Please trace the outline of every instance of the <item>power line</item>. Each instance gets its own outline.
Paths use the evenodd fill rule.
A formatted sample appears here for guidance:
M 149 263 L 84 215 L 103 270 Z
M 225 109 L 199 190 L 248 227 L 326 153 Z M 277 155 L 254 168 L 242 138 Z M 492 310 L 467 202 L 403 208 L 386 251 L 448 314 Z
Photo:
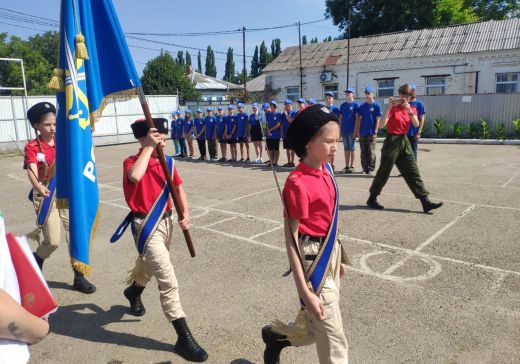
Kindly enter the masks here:
M 0 24 L 2 24 L 17 27 L 31 30 L 35 30 L 41 32 L 46 32 L 49 30 L 38 29 L 30 27 L 23 26 L 0 21 Z
M 54 19 L 52 19 L 38 16 L 30 14 L 17 11 L 5 8 L 0 7 L 0 10 L 2 10 L 10 12 L 28 16 L 45 20 L 56 23 L 58 23 L 59 22 Z

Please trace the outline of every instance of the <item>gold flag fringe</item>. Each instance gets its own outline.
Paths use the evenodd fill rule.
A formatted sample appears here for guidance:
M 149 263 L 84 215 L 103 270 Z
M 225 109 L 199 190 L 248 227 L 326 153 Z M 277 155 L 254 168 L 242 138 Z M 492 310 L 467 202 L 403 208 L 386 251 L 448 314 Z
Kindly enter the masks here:
M 308 335 L 308 331 L 306 315 L 305 311 L 302 309 L 300 309 L 296 317 L 295 321 L 288 324 L 283 323 L 279 320 L 272 321 L 272 330 L 278 334 L 286 336 L 290 342 L 301 340 Z
M 127 284 L 132 284 L 134 281 L 137 285 L 145 287 L 151 278 L 147 268 L 143 259 L 140 255 L 136 260 L 134 268 L 128 272 L 129 274 L 127 281 Z
M 84 263 L 77 260 L 71 258 L 71 261 L 73 269 L 85 275 L 90 275 L 91 270 L 90 265 L 88 265 Z
M 100 106 L 95 110 L 90 112 L 90 124 L 92 132 L 96 131 L 95 130 L 95 123 L 101 118 L 104 108 L 109 104 L 115 102 L 122 102 L 127 101 L 137 96 L 137 90 L 134 88 L 131 89 L 115 92 L 105 96 L 102 100 Z
M 58 92 L 62 92 L 65 90 L 65 86 L 63 78 L 63 70 L 59 68 L 54 68 L 53 71 L 53 75 L 51 79 L 47 85 L 47 88 Z
M 87 60 L 89 59 L 88 54 L 85 43 L 85 39 L 82 33 L 80 33 L 75 37 L 76 49 L 76 57 L 82 59 Z

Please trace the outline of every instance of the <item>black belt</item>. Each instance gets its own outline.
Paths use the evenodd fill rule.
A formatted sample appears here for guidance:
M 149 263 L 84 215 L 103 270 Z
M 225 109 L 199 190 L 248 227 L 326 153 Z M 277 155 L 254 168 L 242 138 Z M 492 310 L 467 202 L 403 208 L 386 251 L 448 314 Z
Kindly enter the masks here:
M 325 237 L 318 237 L 307 235 L 300 234 L 298 235 L 299 239 L 303 240 L 307 240 L 311 242 L 316 242 L 321 243 L 324 241 Z
M 134 213 L 134 216 L 135 218 L 144 219 L 146 218 L 147 214 L 139 213 Z M 172 214 L 172 210 L 168 210 L 170 211 L 165 212 L 161 218 L 162 219 L 164 219 L 170 217 Z

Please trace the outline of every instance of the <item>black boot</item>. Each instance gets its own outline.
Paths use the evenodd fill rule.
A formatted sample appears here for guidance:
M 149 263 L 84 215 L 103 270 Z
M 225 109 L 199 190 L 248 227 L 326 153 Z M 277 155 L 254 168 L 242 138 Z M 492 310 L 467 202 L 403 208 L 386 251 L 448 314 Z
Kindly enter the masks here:
M 384 206 L 380 204 L 377 200 L 377 196 L 371 195 L 370 196 L 366 203 L 371 208 L 380 210 L 384 209 Z
M 146 311 L 144 306 L 141 300 L 141 295 L 145 287 L 137 285 L 136 282 L 132 282 L 132 284 L 124 290 L 124 296 L 129 300 L 130 306 L 130 313 L 135 316 L 143 316 Z
M 42 270 L 43 266 L 44 259 L 39 256 L 35 251 L 33 254 L 33 255 L 36 261 L 38 266 L 39 266 L 40 270 Z
M 426 213 L 430 211 L 438 208 L 442 206 L 443 204 L 442 202 L 436 203 L 431 202 L 428 197 L 429 196 L 425 196 L 420 198 L 421 203 L 423 208 L 423 211 Z
M 73 268 L 74 274 L 74 279 L 73 288 L 78 291 L 82 293 L 89 294 L 93 293 L 96 291 L 96 287 L 86 279 L 82 273 L 74 269 Z
M 288 341 L 286 336 L 276 333 L 272 331 L 272 327 L 269 325 L 262 328 L 262 338 L 266 346 L 264 352 L 264 364 L 278 364 L 281 351 L 286 347 L 292 344 Z
M 196 362 L 203 362 L 208 359 L 208 355 L 204 349 L 198 344 L 192 335 L 187 325 L 185 318 L 182 318 L 172 321 L 172 323 L 177 333 L 178 337 L 177 341 L 175 345 L 175 351 L 186 360 Z

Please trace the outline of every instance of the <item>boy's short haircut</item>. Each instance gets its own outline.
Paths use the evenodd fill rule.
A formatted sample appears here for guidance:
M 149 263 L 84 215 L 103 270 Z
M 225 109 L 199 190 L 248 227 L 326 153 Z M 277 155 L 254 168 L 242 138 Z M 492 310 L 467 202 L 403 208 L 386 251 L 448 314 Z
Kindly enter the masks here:
M 299 112 L 294 120 L 290 125 L 287 132 L 287 139 L 288 145 L 296 154 L 300 158 L 304 158 L 306 151 L 306 146 L 309 142 L 319 131 L 324 125 L 331 121 L 338 122 L 339 118 L 327 108 L 321 105 L 312 105 Z
M 131 126 L 133 134 L 136 139 L 147 136 L 149 129 L 148 125 L 145 119 L 139 119 L 134 122 Z M 153 118 L 154 125 L 160 134 L 168 134 L 168 120 L 164 118 Z

